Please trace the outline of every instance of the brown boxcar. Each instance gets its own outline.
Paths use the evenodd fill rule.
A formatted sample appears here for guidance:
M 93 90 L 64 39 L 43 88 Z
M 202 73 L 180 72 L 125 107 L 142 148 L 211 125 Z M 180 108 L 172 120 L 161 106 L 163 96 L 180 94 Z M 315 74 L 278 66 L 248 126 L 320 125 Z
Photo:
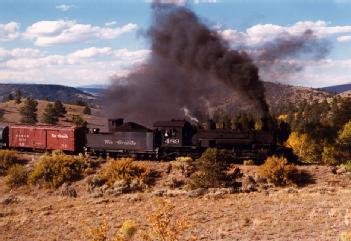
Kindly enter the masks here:
M 44 150 L 60 150 L 72 152 L 82 152 L 85 142 L 85 136 L 84 129 L 75 127 L 56 126 L 44 125 L 33 126 L 29 125 L 11 125 L 9 132 L 9 146 L 12 148 L 37 149 Z

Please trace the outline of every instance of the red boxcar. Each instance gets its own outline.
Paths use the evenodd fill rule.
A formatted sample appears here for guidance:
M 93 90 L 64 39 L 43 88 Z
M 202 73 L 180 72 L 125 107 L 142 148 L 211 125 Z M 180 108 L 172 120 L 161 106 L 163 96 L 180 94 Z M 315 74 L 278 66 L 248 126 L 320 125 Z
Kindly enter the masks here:
M 36 126 L 26 125 L 12 125 L 9 129 L 9 146 L 12 148 L 25 148 L 29 149 L 52 150 L 60 150 L 72 152 L 81 152 L 85 144 L 85 132 L 83 128 L 71 127 L 58 126 L 40 125 Z

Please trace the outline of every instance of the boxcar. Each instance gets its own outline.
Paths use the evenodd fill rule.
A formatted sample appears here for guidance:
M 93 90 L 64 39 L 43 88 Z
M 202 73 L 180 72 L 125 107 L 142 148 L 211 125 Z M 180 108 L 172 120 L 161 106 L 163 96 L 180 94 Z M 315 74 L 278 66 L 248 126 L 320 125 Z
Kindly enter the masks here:
M 14 125 L 9 127 L 9 146 L 12 148 L 30 149 L 45 150 L 61 150 L 69 152 L 79 152 L 83 151 L 84 146 L 85 142 L 85 133 L 84 129 L 75 127 L 54 126 L 44 125 L 33 126 L 27 125 Z

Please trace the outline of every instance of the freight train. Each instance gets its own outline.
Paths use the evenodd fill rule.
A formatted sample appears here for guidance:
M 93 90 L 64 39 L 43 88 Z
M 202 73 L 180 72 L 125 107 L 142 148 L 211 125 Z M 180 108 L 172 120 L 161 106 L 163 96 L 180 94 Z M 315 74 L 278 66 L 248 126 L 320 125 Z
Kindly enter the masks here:
M 83 128 L 45 125 L 20 125 L 0 126 L 0 148 L 6 148 L 37 151 L 54 150 L 61 150 L 66 152 L 75 153 L 84 152 L 92 155 L 129 156 L 152 159 L 172 159 L 178 156 L 191 156 L 196 157 L 202 154 L 205 149 L 213 147 L 230 150 L 233 155 L 233 159 L 240 160 L 250 159 L 257 160 L 262 160 L 269 155 L 283 153 L 287 151 L 276 144 L 276 140 L 274 132 L 265 129 L 260 131 L 239 131 L 208 128 L 202 128 L 195 126 L 184 120 L 159 121 L 154 123 L 153 128 L 149 128 L 133 122 L 126 122 L 122 119 L 110 119 L 108 122 L 108 132 L 102 132 L 98 129 L 94 129 L 88 130 Z

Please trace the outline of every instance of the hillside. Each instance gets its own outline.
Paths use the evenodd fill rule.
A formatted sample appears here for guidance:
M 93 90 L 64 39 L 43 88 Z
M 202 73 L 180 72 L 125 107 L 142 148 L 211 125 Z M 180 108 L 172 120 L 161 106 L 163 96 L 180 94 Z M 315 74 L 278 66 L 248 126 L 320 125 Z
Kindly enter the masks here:
M 315 100 L 321 101 L 329 98 L 334 95 L 317 89 L 305 87 L 294 86 L 277 83 L 268 82 L 264 82 L 264 86 L 266 91 L 266 99 L 268 104 L 273 111 L 280 106 L 290 104 L 288 103 L 296 104 L 305 101 L 311 102 Z M 215 109 L 230 110 L 240 110 L 245 111 L 250 110 L 251 107 L 248 104 L 241 96 L 236 93 L 229 94 L 229 98 L 223 98 L 222 93 L 213 91 L 213 92 L 216 97 L 212 99 L 217 99 L 217 103 L 214 104 L 215 107 L 210 111 L 214 111 Z
M 11 92 L 14 95 L 17 90 L 20 90 L 23 96 L 32 97 L 36 99 L 45 100 L 52 100 L 50 101 L 59 100 L 68 103 L 73 103 L 78 100 L 82 100 L 88 102 L 92 102 L 96 99 L 92 94 L 84 92 L 75 88 L 61 85 L 31 84 L 0 84 L 0 100 L 2 100 L 8 96 Z
M 68 125 L 68 126 L 72 125 L 71 119 L 73 115 L 79 115 L 83 117 L 88 123 L 89 127 L 98 128 L 104 130 L 107 124 L 106 119 L 102 117 L 101 110 L 97 109 L 92 109 L 92 115 L 84 115 L 83 112 L 84 107 L 76 105 L 68 104 L 64 104 L 67 111 L 66 117 L 60 118 L 59 124 L 62 125 Z M 16 104 L 15 101 L 8 101 L 4 103 L 0 103 L 0 109 L 4 110 L 4 118 L 3 123 L 11 124 L 15 123 L 19 123 L 21 118 L 19 111 L 23 104 Z M 45 108 L 47 104 L 52 102 L 42 100 L 38 100 L 38 120 L 40 121 Z
M 46 240 L 113 240 L 112 235 L 118 231 L 125 220 L 135 220 L 139 229 L 134 240 L 143 240 L 141 231 L 150 228 L 151 222 L 147 219 L 155 212 L 162 202 L 167 202 L 175 205 L 174 216 L 170 217 L 171 222 L 185 219 L 190 225 L 188 232 L 184 232 L 180 240 L 228 241 L 242 240 L 339 240 L 340 233 L 350 230 L 350 222 L 351 218 L 350 207 L 351 182 L 346 174 L 333 174 L 329 166 L 302 166 L 298 168 L 312 173 L 314 182 L 302 187 L 275 187 L 267 185 L 254 191 L 232 192 L 227 188 L 210 189 L 206 192 L 200 189 L 188 192 L 184 187 L 174 188 L 170 187 L 170 182 L 180 170 L 172 169 L 169 173 L 168 162 L 148 162 L 141 163 L 161 173 L 154 184 L 145 190 L 132 193 L 122 193 L 115 189 L 105 189 L 92 186 L 92 181 L 96 175 L 92 174 L 79 181 L 64 185 L 56 190 L 47 189 L 43 186 L 30 185 L 8 191 L 5 182 L 6 178 L 0 175 L 0 235 L 3 240 Z M 108 238 L 104 239 L 94 239 L 90 236 L 93 227 L 97 228 L 99 224 L 105 224 L 106 230 L 102 228 L 101 233 L 107 232 Z M 257 167 L 240 165 L 243 175 L 243 180 L 251 180 L 257 171 Z M 33 166 L 37 160 L 38 156 L 27 156 L 30 161 L 27 166 Z M 189 235 L 198 237 L 190 240 Z
M 333 96 L 332 94 L 321 90 L 312 88 L 296 86 L 287 85 L 276 83 L 269 82 L 265 82 L 265 86 L 267 99 L 267 103 L 276 105 L 282 102 L 286 102 L 288 101 L 292 103 L 296 103 L 300 102 L 304 100 L 309 101 L 318 100 L 322 100 Z

